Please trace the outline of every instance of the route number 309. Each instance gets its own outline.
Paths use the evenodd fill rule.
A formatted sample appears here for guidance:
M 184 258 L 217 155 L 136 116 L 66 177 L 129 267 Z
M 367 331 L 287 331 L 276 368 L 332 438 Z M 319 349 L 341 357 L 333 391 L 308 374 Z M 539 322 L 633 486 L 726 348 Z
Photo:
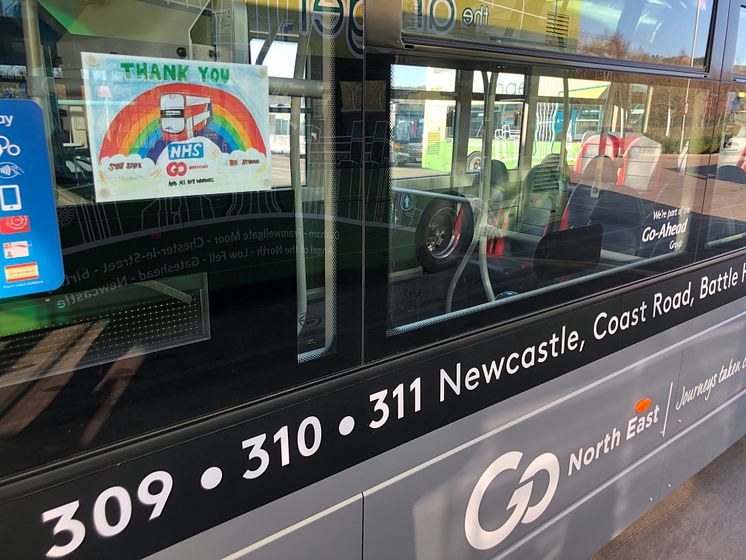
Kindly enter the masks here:
M 132 516 L 132 501 L 127 490 L 121 486 L 113 486 L 103 491 L 96 499 L 93 506 L 93 522 L 95 530 L 103 537 L 112 537 L 121 533 L 128 525 Z M 64 544 L 54 544 L 45 555 L 49 558 L 60 558 L 72 553 L 83 543 L 86 535 L 86 528 L 84 523 L 74 517 L 80 506 L 80 501 L 76 500 L 42 513 L 42 522 L 46 523 L 57 520 L 53 528 L 53 535 L 68 534 L 68 541 Z M 144 478 L 137 488 L 137 498 L 142 504 L 153 507 L 148 520 L 158 518 L 162 513 L 173 487 L 173 478 L 167 471 L 155 471 Z M 116 520 L 112 520 L 107 514 L 107 504 L 111 501 L 116 502 L 118 512 Z M 151 492 L 151 486 L 158 482 L 160 489 L 156 492 Z

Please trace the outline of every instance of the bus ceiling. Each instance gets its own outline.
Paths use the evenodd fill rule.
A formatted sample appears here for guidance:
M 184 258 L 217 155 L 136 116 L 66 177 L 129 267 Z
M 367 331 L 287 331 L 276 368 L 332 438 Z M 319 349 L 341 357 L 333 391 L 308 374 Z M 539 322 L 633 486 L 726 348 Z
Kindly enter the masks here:
M 39 4 L 58 27 L 61 34 L 60 48 L 64 56 L 65 45 L 69 43 L 73 51 L 79 48 L 80 36 L 90 37 L 92 42 L 99 38 L 110 46 L 112 38 L 127 39 L 126 48 L 128 52 L 138 43 L 132 41 L 134 31 L 138 40 L 143 42 L 144 48 L 152 50 L 152 43 L 159 43 L 165 46 L 190 45 L 190 52 L 185 58 L 204 58 L 208 56 L 205 49 L 211 45 L 194 44 L 191 34 L 200 18 L 209 11 L 212 0 L 172 0 L 168 3 L 145 0 L 118 0 L 114 2 L 91 3 L 81 9 L 67 0 L 38 0 Z M 269 76 L 269 95 L 314 98 L 321 98 L 325 95 L 323 81 L 291 77 Z M 252 33 L 262 42 L 262 47 L 256 54 L 255 59 L 261 54 L 263 59 L 277 37 L 271 30 L 253 29 Z M 233 51 L 225 62 L 242 62 Z M 243 62 L 261 64 L 259 60 L 251 61 L 247 50 Z M 164 56 L 172 57 L 174 53 L 164 52 Z M 96 50 L 94 45 L 89 45 L 88 50 Z M 108 45 L 105 50 L 111 50 Z
M 76 36 L 77 41 L 80 36 L 101 37 L 108 41 L 115 39 L 146 42 L 144 48 L 153 48 L 148 43 L 187 44 L 191 27 L 209 2 L 204 1 L 196 2 L 182 1 L 184 2 L 158 3 L 139 0 L 117 0 L 113 2 L 103 2 L 89 3 L 81 8 L 80 3 L 63 0 L 39 0 L 39 4 L 61 25 L 68 34 Z
M 378 0 L 374 2 L 365 2 L 366 45 L 371 46 L 392 49 L 404 49 L 404 44 L 402 38 L 403 19 L 402 0 Z

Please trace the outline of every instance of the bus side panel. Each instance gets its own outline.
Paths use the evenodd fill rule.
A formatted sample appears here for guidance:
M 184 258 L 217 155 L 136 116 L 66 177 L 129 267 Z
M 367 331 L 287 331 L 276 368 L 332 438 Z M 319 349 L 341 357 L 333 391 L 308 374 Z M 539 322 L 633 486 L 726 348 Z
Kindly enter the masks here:
M 673 389 L 669 424 L 671 436 L 689 427 L 700 418 L 709 413 L 741 390 L 746 386 L 746 316 L 713 329 L 685 345 L 680 377 Z
M 663 497 L 677 488 L 741 438 L 746 431 L 746 391 L 742 391 L 722 405 L 716 411 L 700 420 L 684 433 L 684 437 L 676 438 L 666 447 L 666 469 L 661 491 Z
M 276 503 L 239 517 L 221 527 L 211 529 L 150 556 L 146 560 L 173 560 L 187 558 L 228 558 L 232 560 L 304 560 L 313 559 L 336 560 L 353 560 L 362 558 L 362 494 L 357 495 L 288 526 L 286 521 L 295 519 L 291 504 Z
M 478 439 L 461 450 L 410 471 L 406 476 L 365 493 L 365 560 L 418 559 L 424 560 L 485 559 L 507 551 L 536 532 L 561 521 L 568 531 L 560 541 L 553 537 L 547 550 L 532 550 L 530 558 L 571 558 L 580 553 L 580 541 L 588 542 L 587 533 L 592 532 L 598 539 L 582 552 L 590 553 L 617 532 L 621 524 L 644 511 L 656 499 L 660 480 L 655 476 L 634 492 L 621 493 L 622 487 L 605 490 L 610 479 L 636 462 L 647 463 L 647 455 L 662 444 L 666 405 L 671 383 L 677 379 L 683 349 L 678 345 L 631 368 L 607 371 L 605 381 L 559 398 L 551 407 Z M 604 490 L 599 500 L 608 506 L 606 514 L 593 516 L 594 526 L 577 526 L 568 508 L 580 507 L 590 493 Z M 649 406 L 638 413 L 635 409 L 644 398 Z M 662 472 L 662 453 L 654 472 Z M 574 556 L 566 555 L 565 542 Z
M 359 539 L 363 522 L 357 508 L 345 508 L 343 531 L 317 520 L 339 509 L 338 505 L 365 491 L 365 558 L 498 558 L 511 547 L 511 558 L 560 557 L 564 560 L 586 557 L 635 520 L 672 487 L 684 481 L 746 431 L 746 411 L 717 410 L 715 416 L 696 419 L 697 431 L 671 435 L 679 429 L 674 412 L 683 358 L 683 384 L 691 372 L 707 372 L 721 367 L 723 347 L 746 349 L 738 334 L 743 327 L 746 297 L 667 330 L 535 388 L 431 432 L 284 497 L 185 540 L 151 556 L 160 560 L 223 557 L 249 547 L 248 558 L 284 557 L 270 552 L 286 538 L 299 547 L 313 547 L 302 542 L 332 542 L 349 533 Z M 517 468 L 501 471 L 487 487 L 478 514 L 486 530 L 499 529 L 517 507 L 525 510 L 506 539 L 493 548 L 480 551 L 468 544 L 465 535 L 465 514 L 471 494 L 488 466 L 509 452 L 522 453 Z M 560 461 L 560 479 L 546 509 L 532 521 L 527 510 L 542 501 L 549 483 L 548 471 L 540 468 L 521 483 L 529 465 L 549 452 Z M 669 404 L 669 417 L 662 437 L 665 415 L 659 410 L 658 420 L 637 434 L 638 421 L 632 422 L 632 438 L 627 440 L 630 419 L 649 416 L 657 404 Z M 584 464 L 585 452 L 595 457 L 596 446 L 616 426 L 621 444 Z M 731 400 L 735 389 L 723 383 L 713 388 L 701 415 L 712 413 L 723 401 L 718 391 L 727 391 Z M 581 467 L 567 477 L 568 460 L 582 448 Z M 517 494 L 514 508 L 507 508 L 517 490 L 530 485 L 532 490 L 526 506 L 524 489 Z M 644 414 L 636 414 L 634 406 L 647 397 L 652 401 Z M 663 471 L 666 445 L 671 444 L 668 471 Z
M 507 555 L 499 554 L 495 558 L 525 559 L 552 558 L 568 560 L 585 558 L 603 546 L 654 505 L 654 495 L 660 501 L 741 438 L 746 430 L 746 392 L 740 392 L 708 415 L 699 419 L 682 433 L 682 437 L 674 437 L 666 443 L 665 452 L 656 452 L 635 463 L 610 485 L 606 485 L 554 523 L 549 524 L 529 540 L 521 543 Z M 612 532 L 606 531 L 612 518 L 614 527 Z
M 365 492 L 365 560 L 391 559 L 582 558 L 588 556 L 628 526 L 668 492 L 688 479 L 746 432 L 745 384 L 746 328 L 743 299 L 617 353 L 614 360 L 597 361 L 539 389 L 542 393 L 582 375 L 588 385 L 580 390 L 561 392 L 553 404 L 498 428 L 463 438 L 462 446 Z M 486 413 L 499 414 L 499 404 Z
M 338 560 L 349 560 L 362 559 L 362 496 L 357 496 L 344 504 L 340 504 L 339 509 L 333 508 L 319 514 L 232 555 L 230 560 L 306 560 L 311 559 Z
M 584 560 L 620 533 L 631 521 L 640 517 L 652 506 L 659 491 L 659 484 L 664 466 L 663 454 L 657 453 L 633 464 L 620 478 L 615 478 L 614 482 L 600 487 L 585 500 L 576 503 L 574 508 L 567 510 L 551 522 L 541 526 L 535 534 L 531 533 L 528 539 L 524 539 L 509 550 L 497 554 L 495 558 L 535 560 Z
M 666 470 L 661 490 L 662 496 L 667 495 L 715 458 L 740 438 L 746 430 L 746 367 L 746 318 L 741 318 L 712 329 L 685 346 L 680 377 L 673 391 L 669 422 L 671 439 L 666 450 Z M 733 309 L 744 309 L 743 300 L 732 304 Z

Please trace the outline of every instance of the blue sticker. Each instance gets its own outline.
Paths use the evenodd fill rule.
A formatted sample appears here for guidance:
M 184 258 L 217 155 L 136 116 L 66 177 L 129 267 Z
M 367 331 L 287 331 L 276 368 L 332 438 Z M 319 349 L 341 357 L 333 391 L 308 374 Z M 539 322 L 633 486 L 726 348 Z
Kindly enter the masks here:
M 413 208 L 414 204 L 413 196 L 409 193 L 404 193 L 400 200 L 400 207 L 406 212 L 410 211 Z
M 0 100 L 0 250 L 0 299 L 54 290 L 60 287 L 64 279 L 64 273 L 55 203 L 43 116 L 40 107 L 30 100 Z

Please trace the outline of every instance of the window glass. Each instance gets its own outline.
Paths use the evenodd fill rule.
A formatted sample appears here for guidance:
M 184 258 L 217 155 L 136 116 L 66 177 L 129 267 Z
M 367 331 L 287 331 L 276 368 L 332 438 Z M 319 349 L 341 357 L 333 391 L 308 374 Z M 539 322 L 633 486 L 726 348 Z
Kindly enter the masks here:
M 456 73 L 453 69 L 416 66 L 392 65 L 391 132 L 390 158 L 392 165 L 392 173 L 397 177 L 442 175 L 450 172 L 453 146 L 453 125 L 455 117 L 455 100 L 454 93 Z M 425 138 L 428 149 L 423 152 L 423 142 Z
M 518 164 L 518 150 L 523 120 L 525 75 L 506 72 L 500 72 L 497 76 L 495 91 L 497 100 L 495 103 L 493 152 L 494 158 L 501 160 L 510 169 L 516 169 Z M 485 132 L 484 123 L 484 98 L 485 86 L 489 87 L 488 75 L 480 72 L 475 72 L 473 84 L 474 99 L 471 106 L 470 137 L 468 152 L 472 162 L 481 163 L 475 156 L 481 153 L 483 136 Z M 477 170 L 472 163 L 468 168 L 473 171 Z
M 0 449 L 15 449 L 0 460 L 0 476 L 256 399 L 359 363 L 358 306 L 340 306 L 345 290 L 360 278 L 359 176 L 362 154 L 362 28 L 348 18 L 309 17 L 280 2 L 261 0 L 75 2 L 44 0 L 29 3 L 21 18 L 20 2 L 4 2 L 0 18 L 0 98 L 34 100 L 42 107 L 47 123 L 65 275 L 64 285 L 54 292 L 0 300 Z M 20 192 L 7 190 L 0 218 L 15 211 L 28 188 L 6 154 L 0 158 L 0 183 L 16 171 Z M 6 268 L 36 249 L 19 246 L 2 231 L 0 265 Z M 39 165 L 46 165 L 47 146 L 38 146 Z
M 738 31 L 736 43 L 736 47 L 734 65 L 734 72 L 737 74 L 746 74 L 746 8 L 742 7 L 739 12 Z
M 703 233 L 706 255 L 741 248 L 746 241 L 746 88 L 732 86 L 723 86 L 721 97 L 724 103 L 724 117 L 720 137 L 714 140 L 713 152 L 717 153 L 719 140 L 719 152 L 716 159 L 716 180 L 708 183 L 705 208 L 706 216 L 706 227 Z
M 396 89 L 407 90 L 419 90 L 431 92 L 453 92 L 455 87 L 456 71 L 449 68 L 439 68 L 396 64 L 392 66 L 392 87 Z
M 406 33 L 431 36 L 443 36 L 499 46 L 520 47 L 674 65 L 704 67 L 707 44 L 714 2 L 710 0 L 682 0 L 675 2 L 660 0 L 572 0 L 561 2 L 546 0 L 502 0 L 487 3 L 474 0 L 456 2 L 452 0 L 409 0 L 403 3 L 404 29 Z
M 517 169 L 518 161 L 523 111 L 524 107 L 522 100 L 515 101 L 498 101 L 494 102 L 495 122 L 495 127 L 492 132 L 493 136 L 492 145 L 494 157 L 502 161 L 508 169 Z M 467 169 L 472 172 L 478 171 L 481 166 L 481 153 L 485 132 L 485 116 L 484 101 L 475 99 L 472 103 L 469 130 Z
M 453 123 L 453 161 L 448 175 L 432 180 L 391 175 L 392 220 L 387 323 L 389 336 L 396 336 L 489 308 L 510 309 L 510 304 L 573 286 L 593 292 L 597 279 L 616 273 L 628 281 L 691 261 L 697 237 L 693 212 L 701 210 L 705 178 L 699 171 L 709 156 L 712 105 L 707 84 L 684 80 L 584 71 L 527 71 L 521 78 L 524 96 L 505 102 L 495 92 L 502 80 L 499 73 L 477 73 L 456 92 L 455 115 L 470 115 L 466 124 Z M 496 100 L 491 111 L 485 111 L 484 98 Z M 430 148 L 425 137 L 422 152 Z

